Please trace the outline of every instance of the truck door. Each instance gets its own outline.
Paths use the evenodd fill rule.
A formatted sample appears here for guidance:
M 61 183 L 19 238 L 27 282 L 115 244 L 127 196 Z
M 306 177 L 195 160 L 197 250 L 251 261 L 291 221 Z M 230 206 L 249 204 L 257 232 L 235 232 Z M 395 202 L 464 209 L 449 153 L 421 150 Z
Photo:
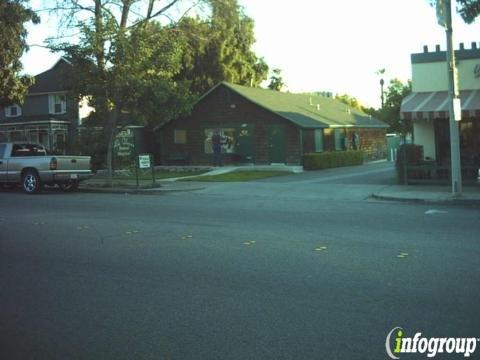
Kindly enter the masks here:
M 0 144 L 0 182 L 2 182 L 6 181 L 7 175 L 7 160 L 5 155 L 6 149 L 6 144 Z

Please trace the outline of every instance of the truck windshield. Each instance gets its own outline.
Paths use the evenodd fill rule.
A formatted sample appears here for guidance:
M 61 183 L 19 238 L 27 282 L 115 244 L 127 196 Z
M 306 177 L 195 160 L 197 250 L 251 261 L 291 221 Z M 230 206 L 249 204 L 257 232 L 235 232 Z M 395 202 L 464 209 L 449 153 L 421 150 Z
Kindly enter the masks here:
M 48 154 L 47 153 L 44 147 L 40 145 L 32 144 L 14 144 L 12 148 L 12 152 L 11 156 L 13 157 L 30 156 L 45 156 Z

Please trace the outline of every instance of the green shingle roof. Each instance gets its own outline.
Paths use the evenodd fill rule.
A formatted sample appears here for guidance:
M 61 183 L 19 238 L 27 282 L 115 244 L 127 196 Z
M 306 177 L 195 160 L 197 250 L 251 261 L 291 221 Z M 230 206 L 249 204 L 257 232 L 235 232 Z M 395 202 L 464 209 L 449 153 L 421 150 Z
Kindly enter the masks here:
M 222 82 L 205 94 L 202 99 L 214 90 L 220 86 L 224 86 L 253 103 L 286 119 L 303 128 L 351 127 L 370 127 L 385 128 L 389 126 L 381 121 L 368 115 L 357 109 L 351 108 L 338 100 L 332 98 L 316 95 L 287 93 L 257 88 L 248 87 Z

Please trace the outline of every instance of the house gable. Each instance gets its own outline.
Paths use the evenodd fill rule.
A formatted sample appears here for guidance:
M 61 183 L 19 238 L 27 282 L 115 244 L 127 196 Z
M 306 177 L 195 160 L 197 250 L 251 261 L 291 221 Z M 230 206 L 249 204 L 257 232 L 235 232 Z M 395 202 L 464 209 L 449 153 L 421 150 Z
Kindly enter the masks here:
M 29 88 L 28 95 L 42 94 L 49 93 L 58 93 L 65 92 L 71 90 L 71 87 L 69 83 L 69 73 L 71 69 L 72 64 L 63 58 L 60 58 L 54 66 L 48 70 L 35 76 L 35 83 Z

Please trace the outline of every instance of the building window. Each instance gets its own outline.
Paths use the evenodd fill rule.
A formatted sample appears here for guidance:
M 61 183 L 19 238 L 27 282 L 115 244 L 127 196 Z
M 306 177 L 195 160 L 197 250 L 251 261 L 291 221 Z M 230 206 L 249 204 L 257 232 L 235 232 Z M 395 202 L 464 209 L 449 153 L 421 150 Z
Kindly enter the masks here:
M 217 131 L 220 136 L 220 140 L 221 152 L 227 154 L 231 154 L 235 153 L 236 136 L 236 132 L 234 128 L 218 128 L 216 129 L 212 128 L 208 128 L 204 130 L 204 152 L 207 154 L 213 154 L 213 150 L 212 137 Z
M 186 137 L 187 133 L 186 130 L 174 130 L 174 143 L 177 144 L 186 144 Z
M 52 114 L 62 114 L 66 113 L 66 96 L 63 94 L 58 94 L 54 95 L 49 95 L 49 113 Z
M 16 117 L 21 116 L 22 113 L 21 108 L 19 105 L 15 104 L 8 106 L 5 109 L 5 116 L 8 117 Z
M 314 132 L 315 140 L 315 152 L 321 152 L 324 150 L 323 141 L 323 129 L 315 129 L 315 134 Z

